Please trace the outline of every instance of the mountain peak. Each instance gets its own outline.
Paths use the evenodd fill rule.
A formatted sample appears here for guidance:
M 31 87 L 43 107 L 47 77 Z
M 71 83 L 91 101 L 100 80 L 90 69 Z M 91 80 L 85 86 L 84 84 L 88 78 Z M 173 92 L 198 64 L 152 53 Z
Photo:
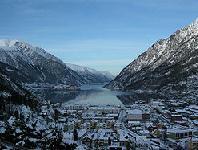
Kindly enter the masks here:
M 198 18 L 196 18 L 193 22 L 192 24 L 194 25 L 198 25 Z
M 198 18 L 196 18 L 191 24 L 184 28 L 184 31 L 186 29 L 191 32 L 194 31 L 193 33 L 196 34 L 198 34 Z
M 17 47 L 19 45 L 24 47 L 24 46 L 33 48 L 34 47 L 26 42 L 21 41 L 16 39 L 0 39 L 0 47 Z
M 0 39 L 0 46 L 3 47 L 13 47 L 14 46 L 16 42 L 20 42 L 18 40 L 14 39 L 15 40 L 7 39 Z
M 198 19 L 197 19 L 189 25 L 177 31 L 164 40 L 160 40 L 155 43 L 150 47 L 136 59 L 123 69 L 119 75 L 105 87 L 112 89 L 119 89 L 128 91 L 132 90 L 143 90 L 147 91 L 151 90 L 155 91 L 162 93 L 165 97 L 170 98 L 188 99 L 188 97 L 197 99 L 197 90 L 196 88 L 198 84 L 198 64 L 197 66 L 198 58 Z

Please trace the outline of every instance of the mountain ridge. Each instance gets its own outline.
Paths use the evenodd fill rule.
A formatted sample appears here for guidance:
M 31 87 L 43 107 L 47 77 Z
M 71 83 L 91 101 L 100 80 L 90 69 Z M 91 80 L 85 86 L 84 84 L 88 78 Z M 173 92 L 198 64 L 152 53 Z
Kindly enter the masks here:
M 98 71 L 94 69 L 87 67 L 77 65 L 69 63 L 66 63 L 66 67 L 67 66 L 71 69 L 75 71 L 82 76 L 83 76 L 83 77 L 86 81 L 88 84 L 89 82 L 96 83 L 103 83 L 111 81 L 114 77 L 115 76 L 111 75 L 111 73 L 107 71 Z
M 179 95 L 178 93 L 183 93 L 190 92 L 187 90 L 187 79 L 194 75 L 197 76 L 198 72 L 197 71 L 198 56 L 197 52 L 198 48 L 198 18 L 192 23 L 179 30 L 178 30 L 167 38 L 159 40 L 150 47 L 136 59 L 124 68 L 116 78 L 106 85 L 107 88 L 114 89 L 118 89 L 126 91 L 142 89 L 140 90 L 152 90 L 158 92 L 165 92 L 173 93 L 175 92 Z M 186 82 L 182 90 L 176 90 L 173 88 L 181 88 L 180 84 Z M 197 91 L 196 86 L 194 86 L 194 91 Z M 197 82 L 196 78 L 195 80 L 196 84 Z
M 31 85 L 32 83 L 45 84 L 54 84 L 54 85 L 58 84 L 67 85 L 63 87 L 74 88 L 78 88 L 81 84 L 102 83 L 107 82 L 112 79 L 107 78 L 107 75 L 100 75 L 104 73 L 97 74 L 91 73 L 93 74 L 83 74 L 71 69 L 60 59 L 41 48 L 36 46 L 33 46 L 28 43 L 17 40 L 1 39 L 0 42 L 0 66 L 1 74 L 9 79 L 13 84 L 9 84 L 12 85 L 16 84 L 18 85 L 23 84 L 23 85 L 27 84 Z M 14 74 L 9 71 L 13 70 Z M 100 71 L 94 71 L 98 73 Z M 12 87 L 8 87 L 9 90 Z
M 11 39 L 9 42 L 5 41 L 5 43 L 2 47 L 2 40 L 0 43 L 1 43 L 0 50 L 0 62 L 2 62 L 14 67 L 20 70 L 26 74 L 31 78 L 32 78 L 31 82 L 41 82 L 58 83 L 71 84 L 75 85 L 79 85 L 80 83 L 76 77 L 78 76 L 77 74 L 65 66 L 63 62 L 59 59 L 52 55 L 48 53 L 43 49 L 42 48 L 34 47 L 29 44 L 15 40 L 11 41 Z

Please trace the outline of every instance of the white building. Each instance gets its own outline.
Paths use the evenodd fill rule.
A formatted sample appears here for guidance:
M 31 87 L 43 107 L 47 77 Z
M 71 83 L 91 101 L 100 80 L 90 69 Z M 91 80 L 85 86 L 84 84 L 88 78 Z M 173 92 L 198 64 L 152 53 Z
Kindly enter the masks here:
M 143 113 L 141 109 L 134 109 L 132 110 L 127 110 L 127 120 L 142 120 L 142 117 Z

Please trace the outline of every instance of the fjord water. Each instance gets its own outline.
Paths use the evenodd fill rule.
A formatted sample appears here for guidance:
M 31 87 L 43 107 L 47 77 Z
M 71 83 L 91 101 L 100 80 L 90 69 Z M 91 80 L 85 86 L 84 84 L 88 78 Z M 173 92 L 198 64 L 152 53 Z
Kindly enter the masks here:
M 88 84 L 90 85 L 85 85 L 81 86 L 81 89 L 76 91 L 55 90 L 51 89 L 41 89 L 35 92 L 38 95 L 46 99 L 46 100 L 50 100 L 53 103 L 58 103 L 75 104 L 79 104 L 101 105 L 122 105 L 122 103 L 118 96 L 126 94 L 123 92 L 115 91 L 111 91 L 108 89 L 103 88 L 104 84 Z
M 156 99 L 163 98 L 155 93 L 143 92 L 139 93 L 134 91 L 128 92 L 114 91 L 108 90 L 110 89 L 103 88 L 104 84 L 89 84 L 87 85 L 83 85 L 80 90 L 72 91 L 61 90 L 47 89 L 41 89 L 37 90 L 34 92 L 36 95 L 41 97 L 45 99 L 46 100 L 50 100 L 52 104 L 53 103 L 77 104 L 86 105 L 120 105 L 124 104 L 124 105 L 128 104 L 132 104 L 138 102 L 142 102 L 147 103 L 152 99 Z
M 83 104 L 100 105 L 120 105 L 123 103 L 118 99 L 117 95 L 123 94 L 120 92 L 111 91 L 108 89 L 103 88 L 104 84 L 93 84 L 91 85 L 85 85 L 81 86 L 81 90 L 77 96 L 73 99 L 67 102 L 69 104 Z

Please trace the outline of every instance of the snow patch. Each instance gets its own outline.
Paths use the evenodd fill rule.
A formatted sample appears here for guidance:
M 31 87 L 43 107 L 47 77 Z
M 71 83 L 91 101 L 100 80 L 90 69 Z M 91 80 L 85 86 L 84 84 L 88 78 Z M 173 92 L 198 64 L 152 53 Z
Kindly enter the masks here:
M 0 47 L 13 47 L 14 46 L 17 41 L 18 43 L 18 40 L 2 39 L 0 39 Z

